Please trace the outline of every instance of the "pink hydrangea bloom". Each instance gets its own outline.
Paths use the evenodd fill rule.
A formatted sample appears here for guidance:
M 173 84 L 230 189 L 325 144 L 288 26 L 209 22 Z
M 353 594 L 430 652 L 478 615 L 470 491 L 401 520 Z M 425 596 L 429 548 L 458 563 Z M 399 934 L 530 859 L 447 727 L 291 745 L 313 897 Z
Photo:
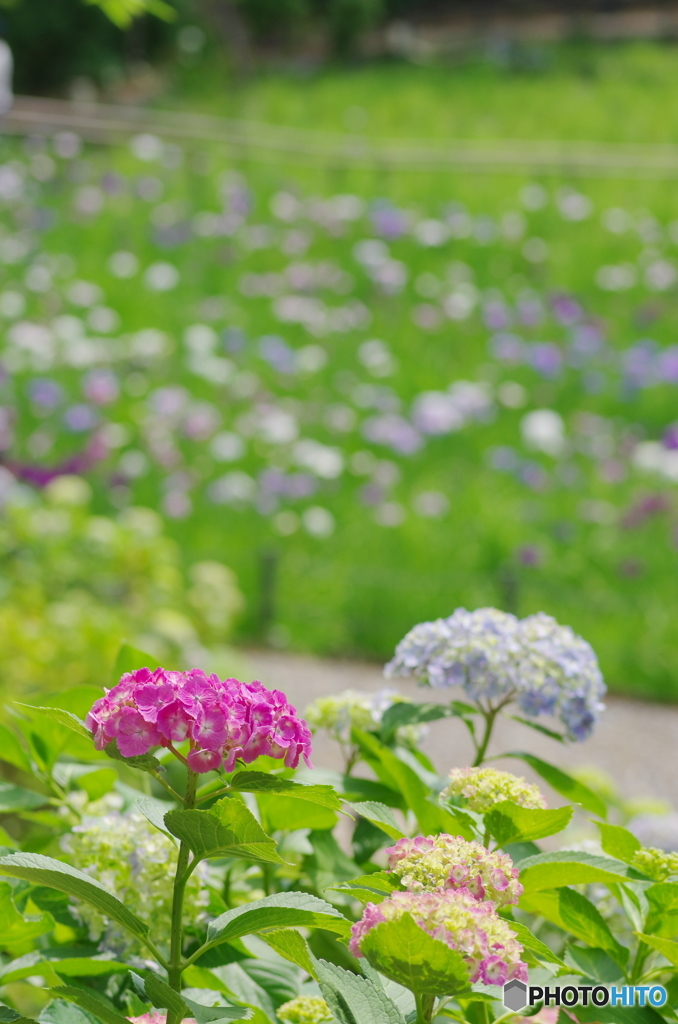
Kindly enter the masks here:
M 439 889 L 466 890 L 478 900 L 492 900 L 500 907 L 517 903 L 524 889 L 518 879 L 519 873 L 508 855 L 499 851 L 489 851 L 482 844 L 446 834 L 436 836 L 409 838 L 402 838 L 387 850 L 389 870 L 395 874 L 406 888 L 413 892 L 431 892 Z
M 139 1016 L 126 1018 L 133 1024 L 166 1024 L 166 1015 L 157 1010 Z M 192 1018 L 185 1018 L 182 1024 L 196 1024 L 195 1020 Z
M 267 689 L 260 681 L 244 684 L 235 679 L 220 680 L 216 674 L 208 675 L 198 668 L 183 672 L 144 668 L 122 676 L 121 681 L 94 704 L 86 719 L 87 726 L 92 732 L 98 750 L 115 740 L 122 755 L 127 757 L 145 754 L 154 747 L 189 741 L 188 763 L 193 772 L 206 773 L 222 766 L 230 772 L 239 758 L 249 764 L 262 754 L 282 759 L 287 767 L 297 767 L 301 758 L 311 767 L 311 731 L 281 691 Z
M 528 982 L 527 965 L 520 959 L 522 948 L 509 924 L 496 913 L 495 904 L 489 901 L 481 902 L 464 888 L 456 890 L 440 890 L 433 892 L 396 892 L 378 905 L 367 904 L 361 920 L 353 925 L 349 950 L 357 957 L 363 956 L 362 944 L 367 934 L 375 927 L 387 921 L 395 921 L 408 913 L 425 932 L 462 954 L 469 973 L 469 982 L 481 981 L 486 984 L 501 985 L 512 979 Z M 388 965 L 379 963 L 378 946 L 367 954 L 372 965 L 388 975 Z

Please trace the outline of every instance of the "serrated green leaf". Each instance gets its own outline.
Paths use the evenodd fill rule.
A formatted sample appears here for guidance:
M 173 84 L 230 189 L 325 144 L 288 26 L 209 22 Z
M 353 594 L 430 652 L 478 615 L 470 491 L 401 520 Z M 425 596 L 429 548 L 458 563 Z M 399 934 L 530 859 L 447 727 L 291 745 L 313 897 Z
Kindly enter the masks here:
M 371 902 L 377 904 L 390 896 L 393 892 L 402 889 L 395 875 L 385 871 L 381 871 L 329 886 L 326 891 L 334 890 L 345 893 L 364 904 Z
M 636 932 L 637 937 L 644 943 L 659 951 L 671 964 L 678 967 L 678 942 L 673 941 L 662 937 L 647 935 L 640 932 Z
M 316 963 L 307 942 L 299 932 L 293 929 L 281 929 L 258 936 L 282 957 L 299 967 L 312 977 L 317 980 Z
M 402 794 L 378 781 L 351 776 L 342 776 L 336 786 L 346 801 L 373 801 L 381 803 L 391 808 L 406 810 L 406 805 Z
M 3 1004 L 0 1004 L 0 1024 L 38 1024 L 33 1018 L 26 1017 L 17 1011 Z
M 266 834 L 259 823 L 242 801 L 234 798 L 224 798 L 208 810 L 171 810 L 165 814 L 164 821 L 170 832 L 187 845 L 198 859 L 213 857 L 235 857 L 263 862 L 280 864 L 285 863 L 277 852 L 275 841 Z
M 643 930 L 649 934 L 659 934 L 669 938 L 678 932 L 678 883 L 672 882 L 655 883 L 646 889 L 644 894 L 649 904 L 649 910 Z
M 151 754 L 147 754 L 128 757 L 124 757 L 120 752 L 117 745 L 117 741 L 114 740 L 104 748 L 104 753 L 112 759 L 122 762 L 135 769 L 145 771 L 151 774 L 166 771 L 160 761 Z
M 82 738 L 93 741 L 92 733 L 87 728 L 84 722 L 76 715 L 69 711 L 64 710 L 60 708 L 36 706 L 19 702 L 14 702 L 20 707 L 26 708 L 52 720 L 76 733 Z
M 253 771 L 240 771 L 231 780 L 230 785 L 233 790 L 242 792 L 263 793 L 283 793 L 286 797 L 309 802 L 336 811 L 341 811 L 341 799 L 333 787 L 326 785 L 306 785 L 263 772 Z
M 118 651 L 112 671 L 111 680 L 111 686 L 115 685 L 119 682 L 122 675 L 135 671 L 141 668 L 147 668 L 151 670 L 161 667 L 159 662 L 152 656 L 134 647 L 127 643 L 122 643 Z
M 664 1018 L 650 1006 L 640 1006 L 624 1007 L 607 1005 L 603 1007 L 589 1006 L 577 1006 L 568 1010 L 568 1014 L 573 1016 L 583 1024 L 665 1024 Z
M 50 990 L 52 994 L 74 1003 L 94 1015 L 105 1024 L 129 1024 L 127 1018 L 118 1013 L 100 999 L 94 990 L 81 988 L 73 986 L 56 986 Z
M 52 858 L 40 854 L 26 853 L 17 853 L 0 858 L 0 874 L 23 879 L 38 885 L 44 885 L 82 900 L 123 926 L 138 938 L 145 939 L 148 933 L 148 927 L 97 880 L 71 866 Z
M 565 965 L 562 959 L 557 956 L 548 946 L 535 936 L 532 933 L 526 926 L 513 920 L 509 922 L 511 930 L 515 933 L 516 937 L 525 950 L 529 950 L 537 958 L 545 962 L 557 964 L 559 966 L 564 967 Z
M 59 956 L 47 951 L 34 951 L 5 964 L 0 970 L 0 983 L 4 985 L 38 974 L 52 975 L 52 984 L 58 984 L 58 977 L 93 977 L 113 973 L 125 972 L 129 970 L 128 965 L 117 961 L 100 958 L 92 958 L 77 956 Z
M 534 756 L 524 752 L 512 752 L 501 756 L 521 759 L 531 766 L 554 790 L 573 803 L 577 803 L 601 818 L 607 818 L 607 809 L 605 804 L 599 796 L 586 786 L 558 768 Z
M 166 1009 L 181 1020 L 188 1015 L 188 1007 L 181 996 L 165 982 L 151 971 L 143 978 L 143 987 L 138 984 L 141 980 L 138 976 L 134 977 L 137 988 L 145 992 L 147 999 L 154 1007 Z
M 629 864 L 633 859 L 635 854 L 641 847 L 640 841 L 629 831 L 621 826 L 608 824 L 603 822 L 595 822 L 600 832 L 602 847 L 605 853 Z
M 43 806 L 48 802 L 48 798 L 0 778 L 0 813 L 9 813 L 31 809 Z
M 155 828 L 166 836 L 176 845 L 176 839 L 169 830 L 164 819 L 167 812 L 173 807 L 165 801 L 148 797 L 144 797 L 135 801 L 135 805 L 140 812 Z
M 398 1024 L 405 1024 L 404 1016 L 380 986 L 368 978 L 359 976 L 321 959 L 317 961 L 317 975 L 322 994 L 339 1024 Z
M 219 1024 L 223 1021 L 242 1020 L 249 1020 L 253 1018 L 254 1012 L 252 1008 L 232 1005 L 224 1005 L 208 1006 L 197 1002 L 184 995 L 184 1000 L 193 1018 L 200 1024 Z
M 641 875 L 622 862 L 606 856 L 594 855 L 578 851 L 564 850 L 527 857 L 519 863 L 520 879 L 526 894 L 573 884 L 586 884 L 594 882 L 611 882 L 618 883 L 626 879 L 643 879 Z
M 618 964 L 624 965 L 628 961 L 629 950 L 618 942 L 613 936 L 607 923 L 594 905 L 582 894 L 572 888 L 564 887 L 559 890 L 559 910 L 560 916 L 568 931 L 592 947 L 604 949 Z
M 605 984 L 618 980 L 624 973 L 622 968 L 602 949 L 585 947 L 568 944 L 565 956 L 568 967 L 573 966 L 587 977 Z
M 362 817 L 366 819 L 379 828 L 391 838 L 396 839 L 403 838 L 406 834 L 400 829 L 390 808 L 380 803 L 368 801 L 347 804 Z
M 232 909 L 219 916 L 208 925 L 207 940 L 202 952 L 222 942 L 264 931 L 275 931 L 289 927 L 306 927 L 321 928 L 347 937 L 350 933 L 350 922 L 337 910 L 324 900 L 306 893 L 296 892 L 281 892 Z
M 484 817 L 485 826 L 501 847 L 511 843 L 533 841 L 549 836 L 561 831 L 569 824 L 574 810 L 573 806 L 551 809 L 540 808 L 536 809 L 522 807 L 508 800 L 497 803 Z
M 441 996 L 454 994 L 469 987 L 469 972 L 459 951 L 450 949 L 445 943 L 432 937 L 418 925 L 409 913 L 396 920 L 383 922 L 370 929 L 361 941 L 361 951 L 374 968 L 392 980 L 419 994 L 429 993 Z
M 426 723 L 450 717 L 462 717 L 469 714 L 478 714 L 477 709 L 469 705 L 464 705 L 459 702 L 447 705 L 429 702 L 425 703 L 414 703 L 399 701 L 386 710 L 381 721 L 381 734 L 387 742 L 398 729 L 406 726 Z M 469 709 L 463 712 L 459 709 Z

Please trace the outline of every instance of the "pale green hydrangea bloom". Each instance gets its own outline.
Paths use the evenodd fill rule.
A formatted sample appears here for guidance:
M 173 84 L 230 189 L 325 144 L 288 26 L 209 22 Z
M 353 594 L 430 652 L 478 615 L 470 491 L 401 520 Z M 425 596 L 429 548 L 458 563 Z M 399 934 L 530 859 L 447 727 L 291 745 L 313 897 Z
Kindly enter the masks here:
M 339 694 L 314 700 L 306 709 L 304 718 L 313 729 L 325 729 L 340 743 L 349 741 L 352 728 L 368 730 L 379 726 L 385 712 L 396 703 L 409 703 L 408 699 L 391 688 L 385 687 L 374 693 L 346 690 Z M 405 726 L 397 731 L 400 738 L 415 743 L 420 741 L 426 730 L 421 726 Z
M 277 1009 L 277 1017 L 287 1024 L 319 1024 L 333 1019 L 327 1003 L 321 997 L 307 996 L 301 996 L 285 1003 Z
M 97 879 L 143 921 L 151 924 L 156 935 L 169 935 L 171 922 L 172 884 L 177 862 L 177 848 L 168 838 L 151 826 L 144 816 L 136 812 L 121 813 L 113 812 L 97 818 L 86 818 L 61 842 L 74 866 Z M 122 928 L 95 909 L 84 903 L 78 903 L 75 913 L 87 928 L 92 941 L 99 941 L 100 949 L 120 955 L 141 952 L 142 946 Z M 196 922 L 209 902 L 209 895 L 199 869 L 191 875 L 186 887 L 185 922 Z
M 632 865 L 657 882 L 663 882 L 673 875 L 678 874 L 678 853 L 665 851 L 652 847 L 643 847 L 637 851 L 633 858 Z
M 470 810 L 480 813 L 486 813 L 497 803 L 507 800 L 526 808 L 539 809 L 547 807 L 546 801 L 538 786 L 528 783 L 525 778 L 516 776 L 511 773 L 490 767 L 477 767 L 473 768 L 453 768 L 449 775 L 450 782 L 441 795 L 445 798 L 460 796 L 464 797 Z

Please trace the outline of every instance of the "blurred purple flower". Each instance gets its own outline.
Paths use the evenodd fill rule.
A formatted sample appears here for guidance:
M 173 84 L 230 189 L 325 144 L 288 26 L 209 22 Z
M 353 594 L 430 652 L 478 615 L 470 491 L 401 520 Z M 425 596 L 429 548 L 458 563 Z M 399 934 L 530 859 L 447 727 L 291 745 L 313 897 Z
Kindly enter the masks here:
M 45 410 L 51 410 L 63 402 L 64 398 L 64 393 L 62 387 L 55 381 L 49 378 L 35 378 L 28 383 L 28 393 L 31 401 L 40 407 Z
M 76 433 L 91 430 L 98 423 L 99 419 L 97 412 L 91 406 L 81 403 L 69 407 L 64 413 L 64 424 L 69 431 Z

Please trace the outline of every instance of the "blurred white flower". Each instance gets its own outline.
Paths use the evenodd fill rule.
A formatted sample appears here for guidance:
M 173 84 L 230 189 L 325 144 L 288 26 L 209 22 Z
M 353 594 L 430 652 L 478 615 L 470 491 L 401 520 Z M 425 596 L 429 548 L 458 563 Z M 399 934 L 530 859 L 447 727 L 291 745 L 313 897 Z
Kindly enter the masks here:
M 564 422 L 560 414 L 553 410 L 547 409 L 539 409 L 528 413 L 521 419 L 521 432 L 524 442 L 530 447 L 555 457 L 563 453 L 566 447 L 565 428 Z
M 180 274 L 177 268 L 172 264 L 160 261 L 152 264 L 145 271 L 144 278 L 146 285 L 152 290 L 160 292 L 172 290 L 179 282 L 180 278 Z
M 312 506 L 304 511 L 302 515 L 302 523 L 307 533 L 317 538 L 327 538 L 334 532 L 335 526 L 335 520 L 331 513 L 326 509 L 320 506 Z
M 132 277 L 137 273 L 139 266 L 139 262 L 137 258 L 133 253 L 125 251 L 117 251 L 110 256 L 108 262 L 108 268 L 113 275 L 121 279 L 127 279 Z

